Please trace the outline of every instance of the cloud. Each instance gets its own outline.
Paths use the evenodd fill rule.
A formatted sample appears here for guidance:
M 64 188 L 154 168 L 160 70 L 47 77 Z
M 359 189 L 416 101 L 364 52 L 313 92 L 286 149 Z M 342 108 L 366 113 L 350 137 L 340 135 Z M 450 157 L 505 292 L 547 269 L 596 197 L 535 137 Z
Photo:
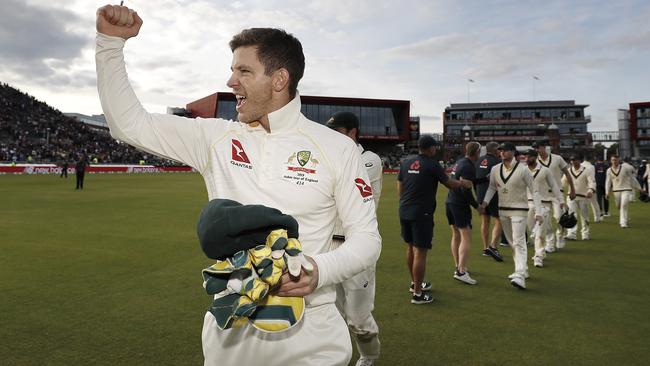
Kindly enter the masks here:
M 443 56 L 448 56 L 453 57 L 466 52 L 476 47 L 476 41 L 468 35 L 457 33 L 450 33 L 452 34 L 438 35 L 417 42 L 405 44 L 387 49 L 384 51 L 387 55 L 400 58 L 423 59 L 428 59 Z
M 74 60 L 81 57 L 83 49 L 90 44 L 92 35 L 83 35 L 76 32 L 83 20 L 76 14 L 65 9 L 47 8 L 30 3 L 16 0 L 6 0 L 3 4 L 3 20 L 0 24 L 0 63 L 5 74 L 11 74 L 18 80 L 29 80 L 50 85 L 88 86 L 91 82 L 89 74 L 72 75 Z

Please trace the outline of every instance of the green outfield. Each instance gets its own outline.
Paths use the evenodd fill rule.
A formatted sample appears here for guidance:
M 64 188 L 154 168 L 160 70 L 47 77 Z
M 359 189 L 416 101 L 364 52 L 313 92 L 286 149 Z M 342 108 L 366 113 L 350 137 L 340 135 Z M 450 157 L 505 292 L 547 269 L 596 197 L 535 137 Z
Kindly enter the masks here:
M 207 197 L 201 176 L 193 174 L 145 174 L 141 175 L 87 175 L 85 191 L 74 191 L 74 175 L 66 181 L 54 175 L 32 176 L 0 176 L 0 365 L 202 365 L 201 330 L 203 315 L 211 300 L 202 290 L 200 270 L 211 263 L 200 250 L 194 230 L 198 214 Z M 378 214 L 384 249 L 377 268 L 377 294 L 375 315 L 381 330 L 382 356 L 376 365 L 648 365 L 650 344 L 650 229 L 646 224 L 650 215 L 650 205 L 632 202 L 630 212 L 632 229 L 619 229 L 616 209 L 606 222 L 592 225 L 592 241 L 570 242 L 564 251 L 550 255 L 543 269 L 532 268 L 527 292 L 514 289 L 505 278 L 513 269 L 510 249 L 504 249 L 505 263 L 482 257 L 476 229 L 470 269 L 479 285 L 471 287 L 452 280 L 453 264 L 449 248 L 449 231 L 444 214 L 445 187 L 440 188 L 433 250 L 429 253 L 427 279 L 433 282 L 436 301 L 428 305 L 411 305 L 408 290 L 410 278 L 405 268 L 404 245 L 400 239 L 394 176 L 386 175 Z

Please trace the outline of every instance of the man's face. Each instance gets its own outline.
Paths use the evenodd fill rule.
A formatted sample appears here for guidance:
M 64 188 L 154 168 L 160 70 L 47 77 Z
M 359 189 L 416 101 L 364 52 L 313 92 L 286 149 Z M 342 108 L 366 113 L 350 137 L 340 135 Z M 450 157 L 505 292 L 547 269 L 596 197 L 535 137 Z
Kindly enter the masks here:
M 617 157 L 611 157 L 611 159 L 610 160 L 612 165 L 617 166 L 619 163 L 619 158 Z
M 544 146 L 539 146 L 536 148 L 539 155 L 546 155 L 546 147 Z
M 257 48 L 252 46 L 244 46 L 234 50 L 231 68 L 232 74 L 227 83 L 237 98 L 237 102 L 236 109 L 238 113 L 238 120 L 243 123 L 249 123 L 257 121 L 265 117 L 271 112 L 273 90 L 271 77 L 265 74 L 265 70 L 257 56 Z
M 573 164 L 574 169 L 579 169 L 580 167 L 581 161 L 578 159 L 573 159 L 572 161 L 571 159 L 572 166 Z
M 527 155 L 526 158 L 527 164 L 530 166 L 535 166 L 537 162 L 537 156 L 529 155 Z
M 514 151 L 506 150 L 502 150 L 500 151 L 502 160 L 509 160 L 513 158 L 514 156 Z

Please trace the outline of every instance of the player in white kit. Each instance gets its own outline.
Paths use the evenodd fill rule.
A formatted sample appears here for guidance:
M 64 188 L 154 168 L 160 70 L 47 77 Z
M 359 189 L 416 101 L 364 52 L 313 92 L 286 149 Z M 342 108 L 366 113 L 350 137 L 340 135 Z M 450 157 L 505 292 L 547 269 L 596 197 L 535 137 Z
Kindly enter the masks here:
M 550 219 L 553 208 L 553 202 L 559 202 L 561 210 L 565 207 L 562 202 L 564 198 L 557 183 L 551 173 L 549 169 L 543 166 L 537 162 L 538 154 L 536 150 L 532 149 L 526 152 L 527 164 L 535 182 L 537 184 L 541 202 L 543 207 L 542 212 L 543 224 L 537 224 L 535 220 L 535 208 L 532 194 L 528 191 L 528 204 L 529 208 L 528 213 L 527 225 L 534 238 L 534 242 L 535 252 L 532 258 L 534 266 L 539 268 L 543 267 L 543 261 L 546 257 L 545 244 L 549 241 L 553 240 L 555 234 L 552 228 Z
M 589 207 L 592 198 L 596 192 L 595 170 L 590 169 L 586 166 L 581 165 L 583 157 L 578 154 L 572 154 L 570 158 L 571 164 L 569 172 L 573 180 L 576 193 L 576 199 L 567 201 L 569 211 L 575 213 L 581 228 L 581 240 L 590 240 L 589 217 Z M 567 229 L 567 234 L 565 238 L 569 240 L 577 240 L 578 224 L 572 228 Z M 563 178 L 562 183 L 566 185 L 566 178 Z
M 106 5 L 98 10 L 96 49 L 97 82 L 101 102 L 112 136 L 122 141 L 150 152 L 188 164 L 202 174 L 209 199 L 226 198 L 245 204 L 260 204 L 275 208 L 295 218 L 299 225 L 299 238 L 305 255 L 314 268 L 311 272 L 304 269 L 293 279 L 285 272 L 275 295 L 304 297 L 306 308 L 301 321 L 286 331 L 275 333 L 263 332 L 248 324 L 224 330 L 218 328 L 213 315 L 207 311 L 204 317 L 202 334 L 204 365 L 347 365 L 353 355 L 348 328 L 335 305 L 336 285 L 375 265 L 381 249 L 372 190 L 356 144 L 348 138 L 318 123 L 308 120 L 301 112 L 301 100 L 296 88 L 304 70 L 304 57 L 301 44 L 295 37 L 279 29 L 263 28 L 245 29 L 230 41 L 233 57 L 228 85 L 236 96 L 238 121 L 228 121 L 216 118 L 190 119 L 172 115 L 148 113 L 141 105 L 131 86 L 126 72 L 123 49 L 126 40 L 137 35 L 143 20 L 127 7 Z M 343 224 L 344 244 L 332 251 L 331 244 L 335 221 L 338 217 Z
M 356 344 L 360 357 L 355 366 L 372 366 L 380 353 L 380 344 L 378 336 L 379 331 L 378 326 L 371 313 L 374 308 L 375 290 L 375 268 L 374 266 L 337 285 L 337 298 L 336 305 L 346 321 L 349 329 Z M 375 208 L 378 208 L 382 186 L 382 163 L 380 157 L 371 151 L 365 150 L 358 141 L 359 131 L 359 119 L 353 112 L 337 112 L 327 121 L 326 125 L 340 133 L 349 137 L 356 143 L 361 155 L 361 163 L 368 173 L 373 193 Z M 333 239 L 333 247 L 339 247 L 345 240 L 341 223 L 337 221 Z
M 526 288 L 525 280 L 528 276 L 526 235 L 527 215 L 529 209 L 527 197 L 530 191 L 533 200 L 535 215 L 535 219 L 539 224 L 543 224 L 542 207 L 537 185 L 534 181 L 533 176 L 525 164 L 514 158 L 515 145 L 511 143 L 504 143 L 500 146 L 502 162 L 493 167 L 490 173 L 490 186 L 480 207 L 483 211 L 495 193 L 499 196 L 499 213 L 504 233 L 513 250 L 513 257 L 516 271 L 509 276 L 511 285 L 522 290 Z
M 628 206 L 632 198 L 635 190 L 642 190 L 637 180 L 634 168 L 629 163 L 621 163 L 620 159 L 617 155 L 613 155 L 610 159 L 611 165 L 607 171 L 606 184 L 606 197 L 608 197 L 610 192 L 614 194 L 616 205 L 619 210 L 619 223 L 621 228 L 629 228 Z
M 567 177 L 568 184 L 570 190 L 568 195 L 571 200 L 575 199 L 575 189 L 571 178 L 568 172 L 568 165 L 560 155 L 549 153 L 547 150 L 548 142 L 541 140 L 533 143 L 533 148 L 537 149 L 538 155 L 538 162 L 545 167 L 550 169 L 553 176 L 556 180 L 557 184 L 561 187 L 561 180 L 563 175 Z M 561 226 L 557 224 L 556 235 L 555 239 L 546 243 L 546 250 L 549 254 L 555 251 L 555 250 L 564 248 L 565 244 L 564 234 Z M 563 212 L 560 208 L 559 203 L 553 203 L 553 216 L 556 222 L 556 224 Z

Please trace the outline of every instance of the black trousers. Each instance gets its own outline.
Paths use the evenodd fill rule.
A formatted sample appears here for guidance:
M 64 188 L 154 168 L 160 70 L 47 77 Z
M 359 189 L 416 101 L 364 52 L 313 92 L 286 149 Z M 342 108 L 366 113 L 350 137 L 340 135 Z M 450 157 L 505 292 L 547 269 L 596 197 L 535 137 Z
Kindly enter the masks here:
M 83 189 L 83 184 L 85 171 L 78 172 L 80 171 L 76 172 L 76 189 Z
M 609 203 L 608 199 L 605 195 L 605 188 L 603 187 L 597 187 L 597 200 L 602 214 L 609 213 Z
M 63 178 L 65 176 L 66 179 L 68 175 L 67 172 L 67 168 L 62 168 L 61 174 L 60 177 Z

